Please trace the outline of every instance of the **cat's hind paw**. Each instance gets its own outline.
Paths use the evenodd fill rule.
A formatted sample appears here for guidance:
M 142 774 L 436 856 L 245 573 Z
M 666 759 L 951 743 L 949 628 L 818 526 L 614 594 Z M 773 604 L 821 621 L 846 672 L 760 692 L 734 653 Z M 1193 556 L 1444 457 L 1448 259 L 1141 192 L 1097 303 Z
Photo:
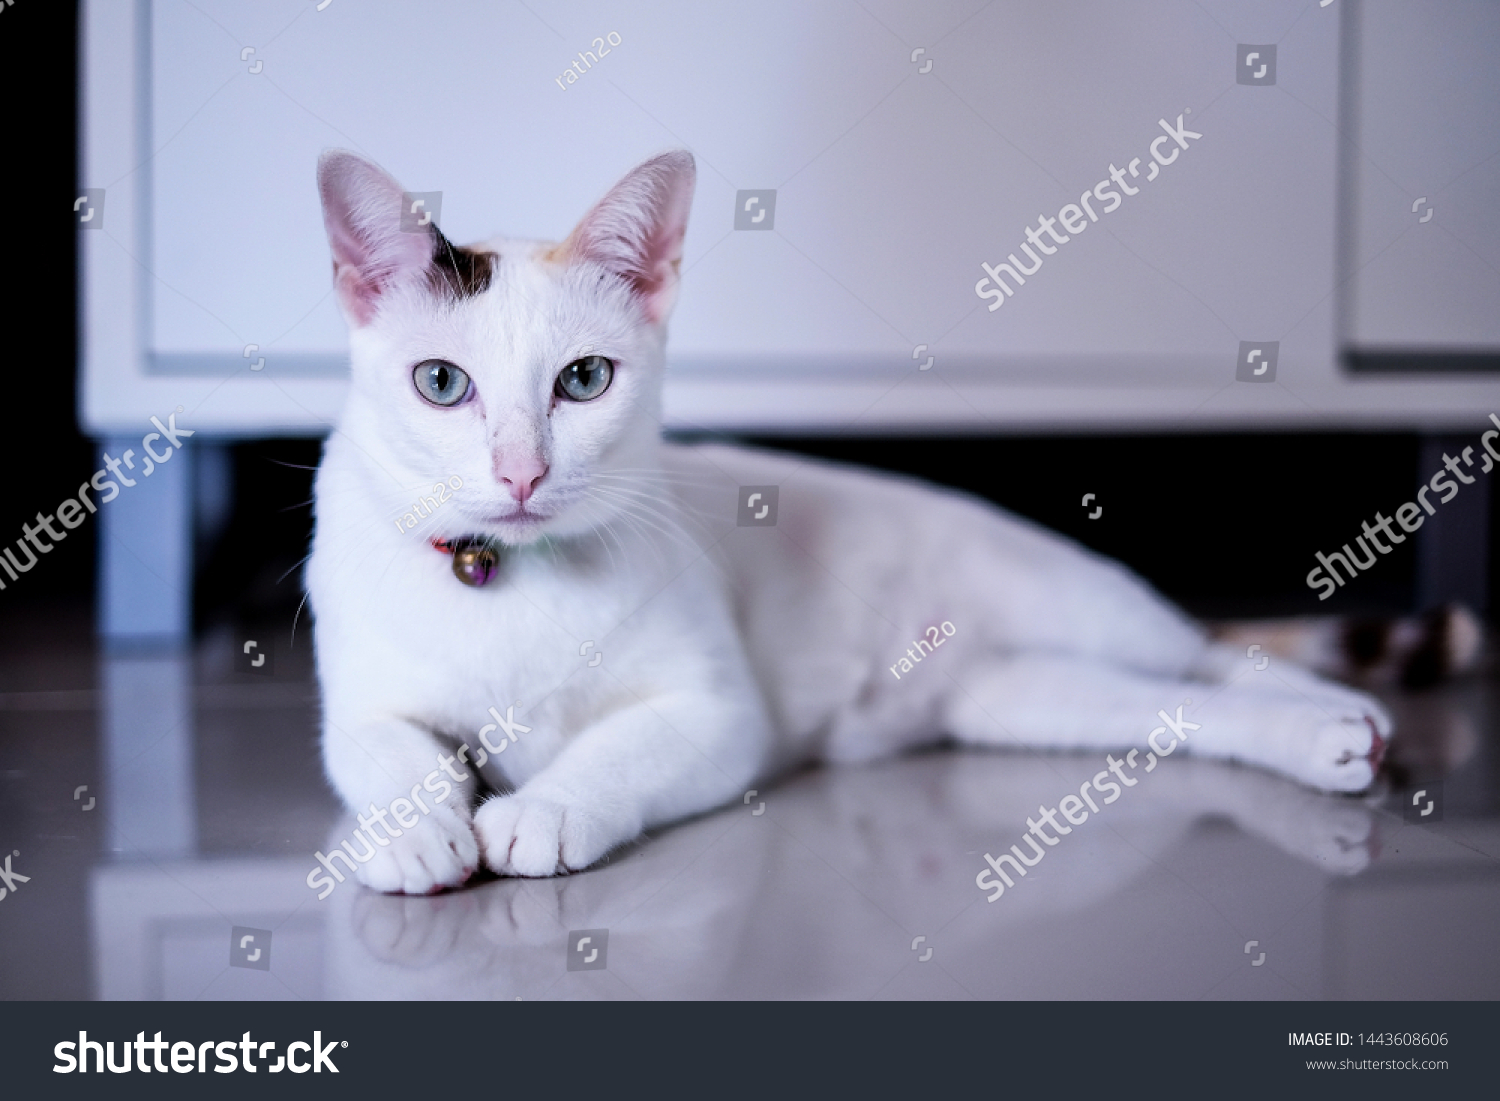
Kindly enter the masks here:
M 415 826 L 403 830 L 384 846 L 376 846 L 375 856 L 358 867 L 358 881 L 378 892 L 423 895 L 462 885 L 479 866 L 479 846 L 469 822 L 457 812 L 438 807 L 432 814 L 422 817 Z
M 1390 730 L 1390 721 L 1381 708 L 1371 700 L 1370 707 L 1357 713 L 1331 713 L 1319 707 L 1310 708 L 1306 718 L 1312 729 L 1295 739 L 1289 771 L 1297 779 L 1327 791 L 1359 792 L 1369 788 L 1374 781 L 1389 743 L 1386 735 Z
M 583 869 L 595 862 L 617 844 L 629 838 L 592 816 L 572 806 L 538 796 L 520 793 L 492 798 L 479 808 L 474 820 L 487 867 L 501 876 L 546 877 Z

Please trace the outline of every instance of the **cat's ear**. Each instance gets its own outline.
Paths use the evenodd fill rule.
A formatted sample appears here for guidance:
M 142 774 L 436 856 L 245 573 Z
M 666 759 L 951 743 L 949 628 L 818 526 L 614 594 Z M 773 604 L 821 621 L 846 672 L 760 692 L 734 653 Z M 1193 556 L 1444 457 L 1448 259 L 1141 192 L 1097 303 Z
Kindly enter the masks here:
M 696 178 L 695 162 L 690 152 L 679 150 L 653 157 L 630 172 L 589 212 L 554 254 L 566 262 L 585 260 L 595 262 L 623 278 L 636 293 L 652 323 L 665 321 L 675 300 L 684 237 Z
M 333 257 L 336 289 L 346 315 L 355 327 L 366 325 L 375 313 L 381 295 L 400 282 L 419 277 L 432 262 L 435 240 L 429 227 L 414 231 L 402 229 L 401 211 L 404 194 L 400 184 L 384 170 L 352 152 L 334 150 L 323 153 L 318 163 L 318 181 L 326 227 Z

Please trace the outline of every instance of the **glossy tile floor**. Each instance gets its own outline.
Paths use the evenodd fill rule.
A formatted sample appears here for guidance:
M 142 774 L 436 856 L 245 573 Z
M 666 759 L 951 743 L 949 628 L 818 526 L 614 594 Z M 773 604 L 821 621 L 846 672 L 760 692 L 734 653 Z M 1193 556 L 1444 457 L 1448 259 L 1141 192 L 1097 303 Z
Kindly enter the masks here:
M 583 874 L 546 881 L 489 880 L 433 899 L 373 895 L 349 880 L 320 902 L 306 881 L 315 853 L 348 836 L 350 825 L 321 778 L 315 738 L 316 698 L 305 651 L 275 650 L 272 677 L 234 672 L 235 638 L 212 635 L 189 658 L 102 658 L 95 654 L 85 612 L 61 608 L 56 615 L 7 621 L 0 633 L 0 850 L 17 880 L 0 904 L 0 998 L 213 999 L 632 999 L 636 998 L 1173 999 L 1500 998 L 1500 679 L 1491 674 L 1424 694 L 1388 697 L 1399 717 L 1395 758 L 1418 783 L 1357 798 L 1322 796 L 1254 770 L 1174 757 L 1062 843 L 994 904 L 974 885 L 984 857 L 1019 840 L 1027 814 L 1056 801 L 1102 767 L 1102 756 L 939 750 L 870 767 L 803 772 L 741 804 L 658 833 Z M 1420 788 L 1432 813 L 1409 824 L 1402 808 Z M 585 935 L 598 958 L 570 949 Z

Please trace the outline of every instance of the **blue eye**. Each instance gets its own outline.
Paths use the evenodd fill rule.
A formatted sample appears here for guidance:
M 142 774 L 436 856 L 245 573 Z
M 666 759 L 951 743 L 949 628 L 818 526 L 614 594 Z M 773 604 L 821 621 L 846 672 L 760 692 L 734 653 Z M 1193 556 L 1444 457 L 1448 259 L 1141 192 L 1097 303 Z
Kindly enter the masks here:
M 612 379 L 613 365 L 611 361 L 601 356 L 589 355 L 571 363 L 559 374 L 554 390 L 558 397 L 577 402 L 584 402 L 596 398 L 608 388 Z
M 414 385 L 420 395 L 429 402 L 439 406 L 453 406 L 462 401 L 472 389 L 472 383 L 467 373 L 453 364 L 440 360 L 430 360 L 417 365 L 413 372 Z

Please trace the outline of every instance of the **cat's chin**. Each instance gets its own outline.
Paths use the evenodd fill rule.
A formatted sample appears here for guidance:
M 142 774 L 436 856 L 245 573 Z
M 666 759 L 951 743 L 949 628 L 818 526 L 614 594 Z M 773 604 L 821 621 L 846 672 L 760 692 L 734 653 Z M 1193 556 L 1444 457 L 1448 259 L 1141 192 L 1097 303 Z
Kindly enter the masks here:
M 536 542 L 548 534 L 548 526 L 553 517 L 536 513 L 523 513 L 505 517 L 489 517 L 483 526 L 485 532 L 497 538 L 504 544 L 510 546 L 523 546 Z
M 570 511 L 565 505 L 544 511 L 523 507 L 514 507 L 504 512 L 481 514 L 462 512 L 455 514 L 441 532 L 442 538 L 452 541 L 457 540 L 489 539 L 513 548 L 529 545 L 549 537 L 569 534 L 568 529 L 577 525 L 570 515 Z

